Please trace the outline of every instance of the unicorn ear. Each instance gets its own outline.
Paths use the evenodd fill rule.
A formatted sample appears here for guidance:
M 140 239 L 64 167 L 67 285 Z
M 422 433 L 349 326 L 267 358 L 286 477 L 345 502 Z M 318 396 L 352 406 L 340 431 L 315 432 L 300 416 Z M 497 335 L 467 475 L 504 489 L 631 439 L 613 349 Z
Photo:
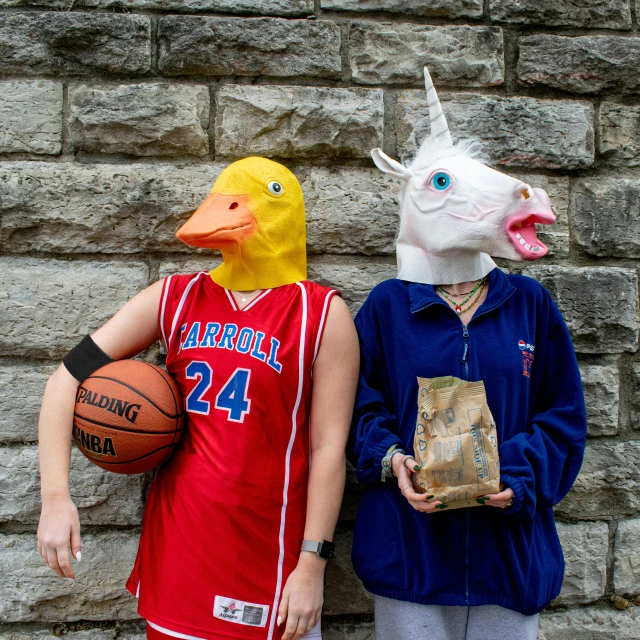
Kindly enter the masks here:
M 413 175 L 411 171 L 400 163 L 386 155 L 381 149 L 377 148 L 371 151 L 371 155 L 376 166 L 383 172 L 407 182 Z

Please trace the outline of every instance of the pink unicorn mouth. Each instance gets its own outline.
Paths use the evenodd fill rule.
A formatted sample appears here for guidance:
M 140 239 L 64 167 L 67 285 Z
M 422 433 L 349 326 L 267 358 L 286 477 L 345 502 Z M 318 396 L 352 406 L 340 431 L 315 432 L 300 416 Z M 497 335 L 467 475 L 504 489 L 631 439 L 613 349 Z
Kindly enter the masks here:
M 555 216 L 552 212 L 534 213 L 527 213 L 515 214 L 507 218 L 505 228 L 506 233 L 514 247 L 523 259 L 528 260 L 533 260 L 541 258 L 548 252 L 548 247 L 537 238 L 535 224 L 553 224 L 556 220 Z

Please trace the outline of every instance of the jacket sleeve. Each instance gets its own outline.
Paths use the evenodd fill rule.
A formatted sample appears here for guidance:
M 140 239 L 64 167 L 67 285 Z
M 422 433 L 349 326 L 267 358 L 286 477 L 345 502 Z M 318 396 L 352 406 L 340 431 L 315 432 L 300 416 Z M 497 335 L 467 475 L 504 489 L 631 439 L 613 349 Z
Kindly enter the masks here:
M 514 504 L 504 512 L 511 513 L 522 519 L 533 519 L 537 508 L 551 507 L 561 501 L 573 484 L 579 472 L 583 460 L 586 438 L 586 415 L 579 369 L 570 336 L 559 311 L 551 301 L 551 321 L 542 361 L 543 369 L 534 373 L 540 378 L 534 413 L 527 430 L 499 445 L 501 472 L 501 481 L 514 491 Z
M 349 460 L 356 467 L 358 480 L 362 483 L 380 482 L 382 475 L 382 459 L 392 445 L 403 446 L 397 434 L 397 421 L 391 407 L 392 402 L 385 390 L 386 363 L 383 355 L 377 323 L 373 317 L 372 305 L 366 302 L 358 315 L 355 322 L 359 337 L 361 350 L 361 363 L 358 388 L 355 401 L 353 420 L 347 450 Z

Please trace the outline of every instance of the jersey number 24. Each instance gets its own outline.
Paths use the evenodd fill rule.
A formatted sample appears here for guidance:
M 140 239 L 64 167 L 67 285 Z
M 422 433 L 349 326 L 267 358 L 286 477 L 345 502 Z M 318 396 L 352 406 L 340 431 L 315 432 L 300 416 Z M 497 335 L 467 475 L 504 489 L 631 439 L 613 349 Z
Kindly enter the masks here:
M 228 421 L 243 422 L 245 415 L 249 413 L 251 402 L 247 395 L 251 371 L 247 369 L 237 368 L 218 393 L 215 400 L 214 408 L 228 412 Z M 197 380 L 196 384 L 186 398 L 186 408 L 188 412 L 209 415 L 211 402 L 202 399 L 212 385 L 213 371 L 207 362 L 199 361 L 192 361 L 186 368 L 185 374 L 188 379 Z

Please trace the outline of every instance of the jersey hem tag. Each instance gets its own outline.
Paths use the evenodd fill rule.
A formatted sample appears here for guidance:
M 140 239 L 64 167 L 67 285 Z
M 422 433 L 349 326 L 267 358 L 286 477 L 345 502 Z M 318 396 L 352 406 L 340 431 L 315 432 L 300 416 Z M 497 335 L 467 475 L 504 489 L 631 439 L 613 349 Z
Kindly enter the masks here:
M 265 627 L 268 619 L 269 609 L 268 605 L 255 604 L 221 596 L 216 596 L 214 602 L 213 616 L 224 621 L 256 627 Z

